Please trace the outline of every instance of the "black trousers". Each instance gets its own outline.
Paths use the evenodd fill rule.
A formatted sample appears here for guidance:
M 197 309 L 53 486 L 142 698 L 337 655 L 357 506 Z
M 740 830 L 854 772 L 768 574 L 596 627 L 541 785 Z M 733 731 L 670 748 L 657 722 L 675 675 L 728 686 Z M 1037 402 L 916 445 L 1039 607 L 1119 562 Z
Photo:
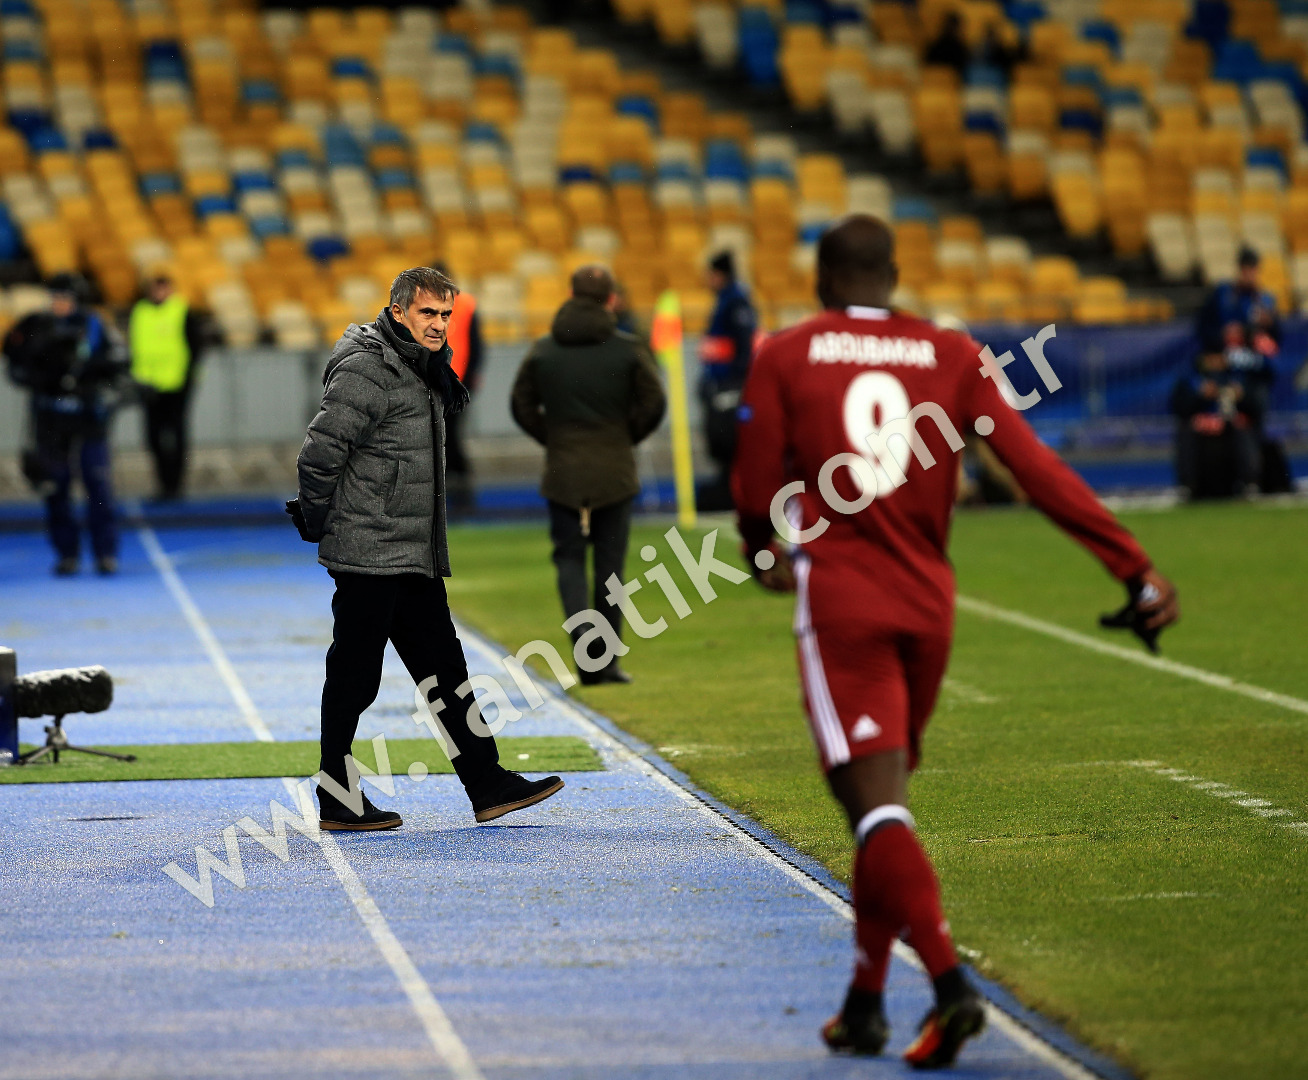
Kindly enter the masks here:
M 604 615 L 617 634 L 621 634 L 622 618 L 620 610 L 606 600 L 608 576 L 615 573 L 622 581 L 630 529 L 631 503 L 629 499 L 589 511 L 589 535 L 583 535 L 580 511 L 552 501 L 549 505 L 550 531 L 559 592 L 565 616 L 569 617 L 592 606 Z M 593 588 L 588 585 L 586 559 L 587 545 L 592 546 L 594 567 Z
M 466 715 L 473 698 L 461 698 L 454 692 L 468 677 L 466 660 L 452 621 L 443 579 L 416 574 L 378 575 L 332 572 L 336 587 L 332 605 L 334 621 L 333 642 L 326 655 L 326 674 L 321 707 L 321 769 L 344 787 L 347 780 L 345 757 L 350 751 L 361 713 L 373 703 L 380 688 L 384 650 L 389 639 L 416 684 L 435 675 L 439 683 L 427 697 L 434 703 L 438 698 L 446 704 L 438 718 L 459 752 L 452 761 L 465 787 L 474 788 L 493 773 L 499 757 L 494 739 L 474 734 L 468 727 Z
M 189 390 L 174 392 L 151 392 L 144 401 L 148 445 L 152 455 L 160 494 L 165 498 L 175 498 L 180 494 L 185 474 L 188 440 L 187 416 L 189 401 Z

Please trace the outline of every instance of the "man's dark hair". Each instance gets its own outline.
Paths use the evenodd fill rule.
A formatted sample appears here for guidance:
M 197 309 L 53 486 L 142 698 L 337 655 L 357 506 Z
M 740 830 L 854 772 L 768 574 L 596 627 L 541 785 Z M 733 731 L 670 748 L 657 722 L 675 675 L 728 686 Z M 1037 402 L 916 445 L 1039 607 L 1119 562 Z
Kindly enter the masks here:
M 818 247 L 818 263 L 833 273 L 852 278 L 882 278 L 892 273 L 894 265 L 894 234 L 885 223 L 871 215 L 852 214 L 836 222 L 821 237 Z
M 723 274 L 730 279 L 734 281 L 736 277 L 736 272 L 734 256 L 730 250 L 723 250 L 714 255 L 709 263 L 709 270 Z
M 405 312 L 412 306 L 419 292 L 425 291 L 442 300 L 452 299 L 459 294 L 458 288 L 446 275 L 431 267 L 416 267 L 404 271 L 395 278 L 390 288 L 390 305 L 397 305 Z
M 581 267 L 574 272 L 571 278 L 571 291 L 574 297 L 590 299 L 602 304 L 606 304 L 615 291 L 614 279 L 608 269 L 601 265 L 595 264 Z
M 1250 246 L 1245 246 L 1240 249 L 1238 256 L 1238 267 L 1243 268 L 1256 267 L 1260 265 L 1260 257 L 1257 251 Z
M 49 292 L 70 295 L 80 302 L 84 300 L 88 291 L 85 281 L 77 274 L 62 272 L 54 275 L 49 281 L 48 286 Z

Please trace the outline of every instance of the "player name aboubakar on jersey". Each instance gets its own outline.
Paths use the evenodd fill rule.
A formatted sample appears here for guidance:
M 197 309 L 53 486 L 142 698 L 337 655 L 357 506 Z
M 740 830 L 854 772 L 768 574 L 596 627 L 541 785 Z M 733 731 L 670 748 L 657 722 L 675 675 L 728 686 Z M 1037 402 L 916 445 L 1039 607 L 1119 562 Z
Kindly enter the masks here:
M 897 365 L 924 368 L 936 368 L 934 342 L 912 338 L 854 334 L 850 332 L 829 331 L 815 334 L 811 337 L 808 356 L 809 362 L 849 362 L 872 365 Z

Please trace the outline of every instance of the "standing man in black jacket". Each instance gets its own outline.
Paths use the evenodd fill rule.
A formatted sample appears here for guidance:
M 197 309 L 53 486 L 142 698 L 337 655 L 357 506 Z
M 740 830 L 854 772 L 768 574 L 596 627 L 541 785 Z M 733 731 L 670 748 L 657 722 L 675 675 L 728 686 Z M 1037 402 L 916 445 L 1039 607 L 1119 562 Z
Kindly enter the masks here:
M 369 326 L 350 325 L 334 348 L 324 376 L 325 390 L 320 411 L 311 423 L 298 460 L 299 496 L 286 506 L 303 538 L 319 544 L 319 559 L 335 580 L 333 643 L 327 654 L 321 716 L 321 772 L 318 793 L 322 828 L 338 830 L 390 829 L 401 825 L 400 815 L 376 809 L 350 780 L 347 760 L 360 716 L 377 696 L 388 639 L 429 701 L 433 720 L 445 730 L 447 750 L 480 822 L 545 800 L 565 785 L 556 775 L 532 782 L 500 766 L 495 742 L 484 722 L 472 727 L 466 660 L 452 621 L 443 579 L 450 576 L 445 510 L 445 417 L 467 405 L 468 393 L 451 368 L 446 333 L 457 289 L 442 273 L 424 267 L 403 271 L 392 284 L 389 304 Z M 324 777 L 350 792 L 348 799 L 323 786 Z
M 549 334 L 536 342 L 522 364 L 512 392 L 513 419 L 547 450 L 541 493 L 548 501 L 553 555 L 563 608 L 569 619 L 587 608 L 586 546 L 594 547 L 593 607 L 605 615 L 616 637 L 621 635 L 621 611 L 607 600 L 608 580 L 614 574 L 623 581 L 632 499 L 640 490 L 633 448 L 656 429 L 665 411 L 666 400 L 654 359 L 639 337 L 617 330 L 613 313 L 616 300 L 613 278 L 601 265 L 579 268 L 571 280 L 572 297 L 558 311 Z M 579 670 L 582 684 L 631 681 L 615 659 L 599 671 Z
M 73 274 L 59 274 L 50 281 L 51 310 L 28 315 L 11 330 L 3 344 L 13 382 L 31 391 L 32 444 L 23 453 L 23 471 L 30 484 L 45 498 L 47 531 L 57 556 L 54 572 L 59 576 L 73 576 L 80 568 L 80 527 L 73 511 L 70 492 L 76 463 L 87 498 L 86 523 L 98 572 L 107 575 L 117 572 L 119 537 L 111 478 L 109 426 L 120 397 L 127 366 L 120 345 L 111 338 L 105 322 L 84 304 L 85 282 Z

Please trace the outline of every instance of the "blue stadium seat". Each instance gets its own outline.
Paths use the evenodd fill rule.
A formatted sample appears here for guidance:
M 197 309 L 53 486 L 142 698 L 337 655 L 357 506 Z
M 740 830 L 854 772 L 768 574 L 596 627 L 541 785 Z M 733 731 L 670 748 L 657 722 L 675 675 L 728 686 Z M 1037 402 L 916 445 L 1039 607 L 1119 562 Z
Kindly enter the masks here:
M 38 154 L 51 151 L 68 151 L 68 144 L 65 136 L 59 129 L 52 127 L 43 127 L 33 132 L 29 141 L 30 148 L 33 152 Z
M 42 52 L 36 43 L 28 39 L 7 40 L 4 44 L 3 57 L 6 62 L 19 61 L 38 61 L 42 59 Z
M 308 151 L 301 148 L 287 148 L 278 152 L 276 160 L 279 168 L 313 167 L 314 162 Z
M 696 179 L 696 174 L 689 163 L 681 160 L 672 160 L 659 163 L 656 170 L 656 178 L 660 180 L 683 180 L 692 181 Z
M 754 162 L 753 175 L 757 178 L 775 178 L 790 182 L 794 182 L 794 171 L 788 162 L 776 159 L 770 159 Z
M 33 138 L 40 132 L 52 126 L 52 119 L 50 113 L 43 109 L 21 108 L 9 110 L 7 114 L 9 125 L 20 132 L 31 146 Z
M 1284 175 L 1286 171 L 1285 162 L 1279 149 L 1272 147 L 1250 147 L 1246 153 L 1246 166 L 1251 167 L 1274 167 Z
M 395 125 L 387 123 L 380 123 L 375 125 L 371 134 L 371 141 L 373 146 L 399 146 L 403 147 L 408 145 L 408 140 L 401 129 Z
M 616 105 L 616 112 L 623 115 L 630 115 L 641 116 L 648 121 L 653 132 L 657 134 L 659 127 L 659 119 L 658 110 L 655 102 L 645 95 L 629 95 L 618 98 Z
M 600 179 L 589 165 L 567 164 L 561 166 L 559 170 L 559 183 L 564 184 L 584 182 L 594 182 Z
M 734 141 L 723 139 L 713 139 L 706 143 L 704 149 L 704 165 L 703 174 L 706 179 L 728 179 L 746 183 L 749 178 L 749 168 L 739 146 Z
M 322 140 L 324 155 L 328 165 L 341 166 L 365 166 L 366 162 L 364 153 L 350 128 L 341 124 L 329 124 L 324 128 Z
M 779 73 L 776 60 L 778 37 L 769 12 L 762 8 L 747 6 L 740 9 L 740 53 L 747 76 L 754 85 L 770 87 L 779 84 Z
M 252 218 L 250 222 L 251 231 L 256 238 L 263 240 L 273 236 L 289 235 L 291 231 L 289 223 L 282 215 L 266 215 Z
M 1225 0 L 1195 0 L 1191 19 L 1186 28 L 1187 36 L 1203 40 L 1215 49 L 1228 37 L 1231 13 Z
M 440 34 L 435 43 L 435 50 L 439 52 L 454 53 L 466 56 L 471 59 L 473 55 L 473 49 L 465 37 L 458 34 Z
M 973 63 L 965 70 L 964 83 L 969 86 L 1003 88 L 1007 86 L 1007 80 L 1002 70 L 994 66 L 982 63 Z
M 248 191 L 255 191 L 276 190 L 277 186 L 275 180 L 270 176 L 261 172 L 241 172 L 233 174 L 232 181 L 234 190 L 238 195 Z
M 466 126 L 464 132 L 464 140 L 470 142 L 481 141 L 502 144 L 504 140 L 499 130 L 494 124 L 487 122 L 469 122 Z
M 478 55 L 473 58 L 473 65 L 474 73 L 479 76 L 502 76 L 516 80 L 520 74 L 519 68 L 513 57 L 501 54 Z
M 905 221 L 914 220 L 935 223 L 936 219 L 936 213 L 934 208 L 928 200 L 919 196 L 906 195 L 908 196 L 895 196 L 893 204 L 893 216 L 896 221 Z
M 177 194 L 182 190 L 180 180 L 174 173 L 147 173 L 140 176 L 140 188 L 142 193 L 147 199 L 157 195 L 170 194 Z
M 1060 115 L 1060 127 L 1066 131 L 1083 131 L 1087 132 L 1097 139 L 1102 133 L 1103 123 L 1101 115 L 1097 112 L 1086 109 L 1064 109 Z
M 1082 27 L 1081 36 L 1085 41 L 1101 41 L 1107 45 L 1115 57 L 1120 56 L 1120 35 L 1118 29 L 1113 23 L 1102 20 L 1093 20 L 1085 23 Z
M 370 79 L 374 76 L 368 62 L 360 57 L 345 56 L 334 59 L 331 66 L 331 74 L 333 78 L 361 78 Z
M 83 136 L 83 146 L 86 151 L 101 149 L 117 149 L 118 145 L 117 139 L 110 131 L 102 129 L 92 129 L 85 132 Z
M 1218 46 L 1211 78 L 1216 81 L 1229 81 L 1245 83 L 1262 77 L 1264 66 L 1258 49 L 1253 43 L 1240 40 L 1226 40 Z
M 1000 117 L 991 111 L 974 110 L 967 113 L 964 118 L 964 130 L 975 132 L 987 132 L 1002 138 L 1004 131 L 1004 126 Z
M 319 263 L 326 263 L 336 258 L 347 256 L 351 250 L 348 243 L 344 238 L 333 236 L 320 236 L 306 242 L 306 252 Z
M 17 258 L 21 253 L 23 246 L 21 233 L 10 217 L 7 208 L 0 202 L 0 260 L 12 260 Z
M 232 199 L 225 196 L 209 195 L 194 200 L 194 207 L 197 217 L 202 220 L 207 217 L 214 214 L 228 214 L 237 212 L 237 206 Z
M 395 167 L 389 167 L 378 170 L 376 174 L 376 186 L 381 191 L 404 189 L 411 189 L 415 186 L 412 176 L 407 169 Z
M 252 79 L 244 82 L 242 86 L 242 100 L 246 105 L 267 104 L 278 104 L 281 100 L 280 92 L 275 82 L 267 79 Z
M 645 170 L 639 163 L 621 161 L 611 164 L 609 171 L 609 182 L 614 185 L 621 184 L 642 184 L 646 181 Z M 663 178 L 661 172 L 659 178 Z

